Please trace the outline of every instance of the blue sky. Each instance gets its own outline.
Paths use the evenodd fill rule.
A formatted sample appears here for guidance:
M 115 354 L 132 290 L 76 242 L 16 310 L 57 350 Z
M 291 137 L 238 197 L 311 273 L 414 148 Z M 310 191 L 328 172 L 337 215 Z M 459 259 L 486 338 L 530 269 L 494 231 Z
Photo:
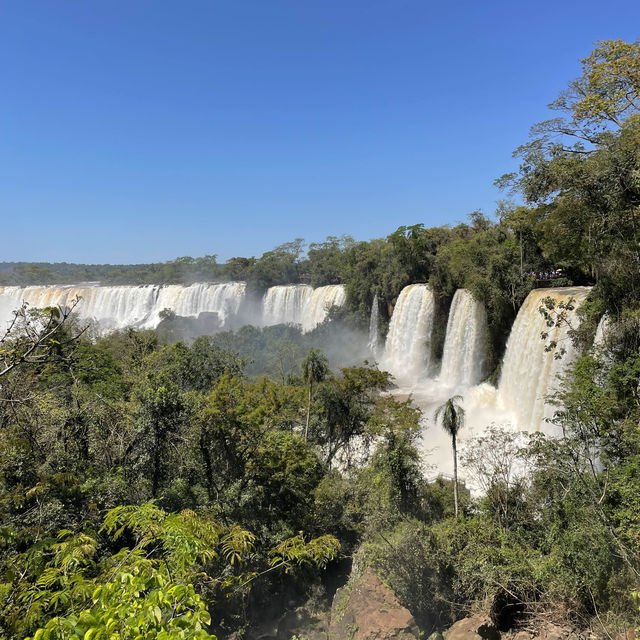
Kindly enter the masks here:
M 546 106 L 579 70 L 579 59 L 589 54 L 595 40 L 613 38 L 635 40 L 640 34 L 640 2 L 631 1 L 497 1 L 429 2 L 425 0 L 264 0 L 219 2 L 215 0 L 0 0 L 0 217 L 3 231 L 0 259 L 84 262 L 143 262 L 216 253 L 223 260 L 235 255 L 255 255 L 296 237 L 318 242 L 328 235 L 350 234 L 360 240 L 387 235 L 400 225 L 456 223 L 477 207 L 490 214 L 501 195 L 492 180 L 515 166 L 510 152 L 527 138 L 530 125 L 549 116 Z

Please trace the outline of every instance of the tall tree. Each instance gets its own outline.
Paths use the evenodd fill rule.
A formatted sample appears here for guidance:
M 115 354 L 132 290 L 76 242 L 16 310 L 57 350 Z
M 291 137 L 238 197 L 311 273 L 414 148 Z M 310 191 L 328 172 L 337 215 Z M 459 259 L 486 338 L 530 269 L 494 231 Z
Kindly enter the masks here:
M 308 400 L 305 431 L 305 442 L 308 438 L 308 433 L 310 421 L 310 415 L 313 390 L 313 382 L 320 382 L 325 379 L 329 370 L 327 358 L 317 349 L 311 348 L 306 359 L 302 362 L 303 377 L 308 386 Z
M 434 421 L 437 423 L 440 419 L 443 429 L 450 435 L 452 442 L 454 469 L 454 503 L 455 515 L 458 516 L 458 484 L 457 461 L 457 435 L 462 427 L 464 426 L 465 410 L 460 404 L 462 400 L 462 396 L 456 395 L 449 399 L 436 410 L 434 414 Z

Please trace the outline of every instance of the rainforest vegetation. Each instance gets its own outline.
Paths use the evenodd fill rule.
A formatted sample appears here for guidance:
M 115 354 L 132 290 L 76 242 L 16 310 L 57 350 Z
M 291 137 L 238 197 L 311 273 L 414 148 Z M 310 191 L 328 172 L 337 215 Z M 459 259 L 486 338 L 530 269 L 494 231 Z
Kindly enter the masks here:
M 498 180 L 521 204 L 502 203 L 493 217 L 475 213 L 454 227 L 403 226 L 387 237 L 366 242 L 334 237 L 306 248 L 298 239 L 255 258 L 234 258 L 220 265 L 213 256 L 152 265 L 2 264 L 0 273 L 3 284 L 42 284 L 100 280 L 103 284 L 245 280 L 253 291 L 285 283 L 346 284 L 347 306 L 333 319 L 359 329 L 366 325 L 376 293 L 385 319 L 402 286 L 429 281 L 444 308 L 457 288 L 465 287 L 487 306 L 494 368 L 498 365 L 513 318 L 537 279 L 525 275 L 563 269 L 554 285 L 593 284 L 573 339 L 588 346 L 603 314 L 611 323 L 602 347 L 582 354 L 566 377 L 554 421 L 565 436 L 549 440 L 536 433 L 527 440 L 493 429 L 460 454 L 460 471 L 485 489 L 479 500 L 460 490 L 458 517 L 449 480 L 427 481 L 416 445 L 421 428 L 419 410 L 382 392 L 392 384 L 387 374 L 368 364 L 338 369 L 319 350 L 324 324 L 306 342 L 289 328 L 253 329 L 175 342 L 167 332 L 128 330 L 96 338 L 65 309 L 17 309 L 14 323 L 0 339 L 0 636 L 11 638 L 205 638 L 245 631 L 266 616 L 311 599 L 321 603 L 352 557 L 378 571 L 427 633 L 445 627 L 475 606 L 490 609 L 501 628 L 542 614 L 574 622 L 604 636 L 639 623 L 634 595 L 640 585 L 640 42 L 604 41 L 582 63 L 583 72 L 551 106 L 559 117 L 533 126 L 529 141 L 517 150 L 521 169 Z M 513 469 L 526 463 L 529 473 L 517 476 Z

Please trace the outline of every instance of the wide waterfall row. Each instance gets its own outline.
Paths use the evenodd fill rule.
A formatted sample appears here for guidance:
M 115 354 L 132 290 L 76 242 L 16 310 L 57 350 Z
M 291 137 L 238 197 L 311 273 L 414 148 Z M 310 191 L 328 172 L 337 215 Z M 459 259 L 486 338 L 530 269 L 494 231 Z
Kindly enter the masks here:
M 57 307 L 70 307 L 76 299 L 81 298 L 74 310 L 81 319 L 96 322 L 101 332 L 128 327 L 155 328 L 160 322 L 162 312 L 167 309 L 182 317 L 197 317 L 202 313 L 217 313 L 222 326 L 228 325 L 230 320 L 237 316 L 245 296 L 246 283 L 240 282 L 212 284 L 203 283 L 186 286 L 177 285 L 109 286 L 88 285 L 9 287 L 0 287 L 0 322 L 4 323 L 11 319 L 13 311 L 26 302 L 32 308 Z M 262 310 L 258 317 L 247 319 L 253 324 L 265 326 L 282 323 L 300 325 L 304 331 L 310 331 L 325 319 L 331 307 L 344 305 L 345 299 L 344 288 L 340 285 L 325 286 L 315 289 L 306 285 L 277 286 L 268 289 L 262 301 Z
M 500 381 L 497 389 L 488 384 L 479 385 L 486 373 L 487 316 L 483 305 L 466 290 L 457 290 L 450 308 L 439 376 L 434 374 L 431 353 L 431 341 L 435 315 L 433 294 L 427 285 L 418 284 L 405 287 L 399 295 L 391 318 L 384 351 L 380 364 L 381 368 L 391 372 L 402 387 L 410 386 L 414 394 L 421 395 L 426 406 L 430 407 L 453 393 L 464 393 L 470 409 L 488 423 L 495 422 L 509 422 L 517 429 L 538 430 L 545 425 L 544 419 L 552 416 L 554 408 L 548 402 L 548 396 L 557 390 L 559 377 L 574 360 L 577 354 L 569 333 L 570 327 L 577 324 L 576 311 L 588 294 L 589 287 L 538 289 L 529 294 L 520 310 L 510 333 L 503 361 Z M 554 302 L 547 318 L 541 312 L 548 297 Z M 598 328 L 596 343 L 600 342 L 607 325 L 604 319 Z M 555 321 L 548 326 L 549 317 Z
M 557 390 L 558 377 L 575 358 L 577 354 L 568 333 L 571 325 L 576 323 L 576 310 L 585 299 L 589 291 L 588 287 L 538 289 L 530 292 L 519 312 L 508 339 L 497 396 L 499 406 L 513 414 L 517 425 L 521 428 L 538 430 L 544 418 L 552 415 L 552 408 L 544 401 L 547 396 Z M 546 298 L 551 298 L 555 304 L 554 316 L 557 320 L 552 327 L 548 326 L 546 317 L 539 311 Z M 571 301 L 572 310 L 564 310 L 557 305 L 561 303 L 565 305 Z M 548 334 L 545 340 L 540 339 L 543 333 Z M 547 349 L 553 342 L 557 347 Z
M 70 307 L 77 298 L 81 298 L 74 310 L 81 319 L 95 321 L 101 330 L 105 331 L 127 327 L 154 328 L 159 324 L 162 310 L 170 309 L 178 316 L 195 317 L 204 312 L 217 313 L 222 324 L 232 315 L 237 314 L 245 292 L 245 284 L 232 282 L 219 284 L 167 285 L 123 286 L 40 286 L 0 288 L 0 319 L 7 320 L 11 318 L 11 312 L 25 302 L 32 308 L 57 307 Z

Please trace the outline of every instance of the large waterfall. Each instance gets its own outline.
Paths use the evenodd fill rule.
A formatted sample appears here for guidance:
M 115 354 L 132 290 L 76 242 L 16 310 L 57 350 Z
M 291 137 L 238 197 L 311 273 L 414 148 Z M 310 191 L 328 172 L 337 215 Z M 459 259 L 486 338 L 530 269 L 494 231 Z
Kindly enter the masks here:
M 386 341 L 384 356 L 381 363 L 381 368 L 388 370 L 402 383 L 410 383 L 415 382 L 427 375 L 430 363 L 431 341 L 434 313 L 434 294 L 426 284 L 414 284 L 406 287 L 402 290 L 397 300 L 392 316 Z
M 168 309 L 183 317 L 195 317 L 204 312 L 216 312 L 222 325 L 228 325 L 231 318 L 237 315 L 245 295 L 245 282 L 232 282 L 215 284 L 203 283 L 186 286 L 176 285 L 104 286 L 95 284 L 56 286 L 0 287 L 0 323 L 9 321 L 12 317 L 12 312 L 26 302 L 34 309 L 54 306 L 69 307 L 78 296 L 80 301 L 74 310 L 81 319 L 95 321 L 102 332 L 126 327 L 155 328 L 160 323 L 162 310 Z M 264 326 L 284 323 L 301 326 L 303 331 L 310 331 L 325 320 L 331 307 L 344 305 L 346 298 L 344 287 L 340 285 L 331 285 L 314 289 L 307 285 L 272 286 L 264 295 L 262 310 L 257 312 L 258 318 L 248 319 Z
M 575 326 L 577 322 L 575 310 L 584 300 L 590 290 L 586 287 L 538 289 L 529 294 L 519 312 L 508 339 L 498 391 L 498 403 L 512 414 L 519 429 L 537 431 L 543 424 L 543 419 L 553 414 L 552 408 L 545 403 L 545 396 L 559 389 L 557 378 L 575 358 L 577 354 L 568 333 L 569 327 L 567 322 L 560 322 L 557 326 L 549 327 L 545 318 L 539 311 L 545 298 L 550 297 L 557 304 L 572 301 L 574 309 L 566 312 L 566 320 Z M 556 349 L 544 350 L 553 340 L 557 345 Z M 543 332 L 548 334 L 545 340 L 540 339 Z M 564 350 L 564 355 L 560 357 L 560 350 Z
M 263 297 L 262 325 L 267 326 L 281 324 L 301 325 L 303 331 L 307 332 L 312 330 L 325 319 L 330 308 L 334 306 L 341 306 L 345 303 L 346 297 L 343 285 L 329 285 L 315 289 L 307 285 L 285 285 L 270 287 Z
M 455 294 L 450 308 L 439 381 L 444 385 L 452 387 L 469 387 L 479 383 L 485 373 L 487 319 L 484 305 L 475 299 L 469 291 L 464 289 L 458 289 Z
M 280 324 L 293 324 L 298 325 L 302 323 L 303 311 L 304 307 L 313 293 L 313 288 L 307 285 L 285 285 L 270 287 L 263 297 L 262 324 L 265 326 Z
M 343 285 L 330 285 L 316 288 L 304 307 L 301 321 L 303 333 L 313 330 L 316 326 L 324 321 L 327 316 L 330 309 L 335 306 L 339 307 L 343 306 L 346 300 L 346 294 Z
M 54 306 L 69 307 L 77 297 L 81 299 L 74 310 L 81 319 L 95 321 L 102 332 L 127 327 L 154 328 L 159 324 L 161 311 L 169 309 L 179 316 L 197 317 L 201 312 L 216 312 L 223 325 L 230 316 L 237 313 L 245 292 L 245 283 L 231 282 L 232 283 L 209 284 L 203 283 L 186 286 L 177 285 L 109 286 L 86 285 L 54 286 L 0 287 L 0 321 L 10 321 L 12 311 L 26 301 L 32 309 Z

